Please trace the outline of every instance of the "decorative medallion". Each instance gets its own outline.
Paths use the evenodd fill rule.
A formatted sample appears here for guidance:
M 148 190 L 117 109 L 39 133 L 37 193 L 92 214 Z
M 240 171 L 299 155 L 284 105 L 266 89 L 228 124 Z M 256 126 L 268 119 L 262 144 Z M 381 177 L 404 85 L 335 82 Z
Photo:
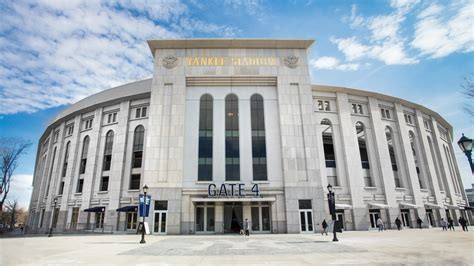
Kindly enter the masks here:
M 283 61 L 286 66 L 292 69 L 296 68 L 298 66 L 299 58 L 293 55 L 288 55 L 290 56 L 286 56 Z
M 169 56 L 164 57 L 162 61 L 163 66 L 168 69 L 171 69 L 177 66 L 178 60 L 179 59 L 172 55 L 167 55 Z

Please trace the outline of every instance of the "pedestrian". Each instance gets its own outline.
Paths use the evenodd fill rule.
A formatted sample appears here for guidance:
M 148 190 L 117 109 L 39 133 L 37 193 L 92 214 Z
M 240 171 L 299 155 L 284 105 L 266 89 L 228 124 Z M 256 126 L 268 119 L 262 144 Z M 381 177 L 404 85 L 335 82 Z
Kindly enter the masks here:
M 450 217 L 448 217 L 448 228 L 453 231 L 455 231 L 454 224 L 454 222 L 452 218 Z
M 250 226 L 250 221 L 249 223 L 248 219 L 245 219 L 244 225 L 245 235 L 248 236 L 249 236 Z
M 398 230 L 401 230 L 401 220 L 397 217 L 395 221 L 395 223 L 397 227 Z
M 419 216 L 417 219 L 417 223 L 420 229 L 422 229 L 422 226 L 423 222 L 421 218 Z
M 327 231 L 328 225 L 326 221 L 325 222 L 325 218 L 322 223 L 322 229 L 323 227 L 322 236 L 325 232 L 326 235 L 328 235 Z
M 447 224 L 446 219 L 445 221 L 442 217 L 441 219 L 441 224 L 443 231 L 447 231 Z
M 381 218 L 379 217 L 377 220 L 377 225 L 379 229 L 379 233 L 380 232 L 384 230 L 384 224 Z
M 463 231 L 468 231 L 467 224 L 467 220 L 464 219 L 464 217 L 462 217 L 459 219 L 459 223 L 462 227 Z

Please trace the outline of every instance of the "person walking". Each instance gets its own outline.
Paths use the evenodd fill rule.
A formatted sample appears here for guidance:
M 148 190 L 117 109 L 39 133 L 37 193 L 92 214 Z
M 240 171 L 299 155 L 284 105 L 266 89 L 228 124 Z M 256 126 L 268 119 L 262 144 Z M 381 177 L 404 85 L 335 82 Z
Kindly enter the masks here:
M 419 216 L 417 219 L 417 222 L 419 229 L 422 229 L 422 226 L 423 222 L 421 218 Z
M 401 228 L 401 220 L 397 217 L 395 221 L 395 223 L 397 227 L 397 228 L 400 232 Z
M 452 218 L 450 217 L 448 217 L 448 228 L 453 231 L 455 231 L 454 224 L 454 222 Z
M 441 223 L 440 221 L 442 228 L 443 231 L 447 231 L 447 224 L 446 219 L 445 221 L 442 217 L 441 219 Z
M 326 221 L 325 222 L 325 218 L 322 223 L 322 227 L 323 231 L 322 232 L 322 236 L 325 232 L 326 235 L 328 235 L 327 231 L 328 225 Z
M 244 228 L 246 237 L 247 236 L 249 236 L 250 227 L 250 223 L 247 218 L 246 218 L 244 222 Z
M 461 217 L 459 220 L 459 223 L 462 227 L 463 231 L 468 231 L 467 225 L 467 221 L 463 218 L 465 217 Z
M 381 218 L 379 217 L 377 220 L 377 227 L 379 228 L 379 232 L 383 231 L 384 229 L 384 224 Z

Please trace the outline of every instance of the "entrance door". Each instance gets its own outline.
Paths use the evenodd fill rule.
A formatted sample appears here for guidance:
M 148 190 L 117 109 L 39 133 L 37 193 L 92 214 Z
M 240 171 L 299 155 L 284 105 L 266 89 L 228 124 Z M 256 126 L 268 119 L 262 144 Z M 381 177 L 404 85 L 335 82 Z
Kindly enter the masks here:
M 369 212 L 370 220 L 370 225 L 372 229 L 378 228 L 377 227 L 377 221 L 379 217 L 379 212 Z
M 154 214 L 154 233 L 162 234 L 166 234 L 166 228 L 167 222 L 166 224 L 167 218 L 167 211 L 155 211 Z
M 403 227 L 410 227 L 410 218 L 409 211 L 402 211 L 401 214 L 402 219 L 402 223 Z
M 339 224 L 342 228 L 344 231 L 345 229 L 345 224 L 344 213 L 336 213 L 336 217 Z
M 254 203 L 251 207 L 251 222 L 252 232 L 270 232 L 270 208 L 271 207 L 266 204 L 258 202 L 259 203 Z
M 314 232 L 313 226 L 312 215 L 312 210 L 300 210 L 300 232 L 303 233 L 310 233 Z
M 224 206 L 224 233 L 239 233 L 242 228 L 243 230 L 243 216 L 242 203 L 236 202 L 233 202 L 229 203 L 225 203 Z
M 155 201 L 154 205 L 153 222 L 153 232 L 155 233 L 162 234 L 166 234 L 167 228 L 167 212 L 168 202 L 166 201 Z
M 427 210 L 426 214 L 428 219 L 429 224 L 432 228 L 433 227 L 435 226 L 434 221 L 434 219 L 432 210 Z

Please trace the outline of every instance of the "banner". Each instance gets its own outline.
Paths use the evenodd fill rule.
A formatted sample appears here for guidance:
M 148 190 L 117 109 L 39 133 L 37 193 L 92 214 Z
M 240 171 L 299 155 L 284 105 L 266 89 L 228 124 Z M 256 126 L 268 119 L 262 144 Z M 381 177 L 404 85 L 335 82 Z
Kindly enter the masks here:
M 143 217 L 143 216 L 147 217 L 149 216 L 149 212 L 151 200 L 151 196 L 149 195 L 147 195 L 146 204 L 146 209 L 144 205 L 145 199 L 144 201 L 144 196 L 145 195 L 141 194 L 139 196 L 139 217 Z

